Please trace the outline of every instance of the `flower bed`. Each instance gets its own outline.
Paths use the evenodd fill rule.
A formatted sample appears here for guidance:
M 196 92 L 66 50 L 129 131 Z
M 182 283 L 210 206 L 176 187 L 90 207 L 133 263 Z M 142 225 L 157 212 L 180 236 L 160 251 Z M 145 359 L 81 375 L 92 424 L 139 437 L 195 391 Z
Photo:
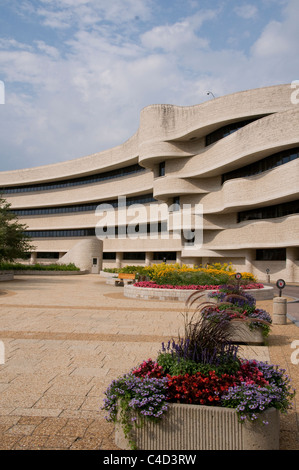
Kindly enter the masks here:
M 278 367 L 261 361 L 247 360 L 238 357 L 238 347 L 230 342 L 227 322 L 207 322 L 201 317 L 197 318 L 185 319 L 185 336 L 162 344 L 162 348 L 156 360 L 148 359 L 123 376 L 113 381 L 105 393 L 104 408 L 108 413 L 107 419 L 121 426 L 126 445 L 130 444 L 131 448 L 136 448 L 136 442 L 140 449 L 148 439 L 136 440 L 136 430 L 141 426 L 146 436 L 148 429 L 146 423 L 150 422 L 152 426 L 161 426 L 167 420 L 168 410 L 176 404 L 200 407 L 207 407 L 233 410 L 239 423 L 255 424 L 258 436 L 268 433 L 267 429 L 263 432 L 263 426 L 268 426 L 264 413 L 273 409 L 280 412 L 286 412 L 291 406 L 291 400 L 295 393 L 291 386 L 290 380 L 283 370 Z M 195 421 L 195 433 L 198 433 L 199 422 Z M 236 436 L 229 434 L 226 439 L 235 440 Z M 231 442 L 227 441 L 224 448 L 230 448 Z M 214 448 L 209 440 L 206 448 Z M 177 447 L 176 450 L 187 449 L 192 447 Z M 205 426 L 213 426 L 206 419 Z M 238 433 L 242 432 L 242 428 L 238 427 Z M 181 432 L 186 436 L 186 429 Z M 258 437 L 254 442 L 260 442 Z M 278 428 L 276 420 L 276 434 Z
M 124 286 L 124 296 L 132 298 L 140 298 L 148 300 L 179 301 L 185 302 L 192 293 L 204 292 L 207 296 L 210 292 L 215 291 L 216 286 L 201 286 L 204 287 L 211 287 L 211 290 L 207 290 L 202 288 L 197 289 L 185 288 L 185 286 L 179 286 L 162 287 L 153 287 L 147 282 L 145 287 L 138 283 L 138 286 L 132 285 Z M 274 293 L 274 288 L 270 286 L 261 287 L 261 285 L 256 288 L 250 288 L 251 294 L 258 300 L 268 300 L 273 299 Z
M 238 330 L 239 342 L 251 343 L 256 342 L 260 343 L 265 338 L 269 335 L 272 319 L 269 313 L 262 309 L 256 307 L 256 299 L 242 287 L 234 285 L 219 286 L 218 291 L 210 292 L 208 298 L 218 303 L 208 305 L 204 303 L 197 305 L 206 320 L 213 321 L 226 320 L 231 323 L 232 334 L 234 334 L 236 329 Z M 255 341 L 255 335 L 251 335 L 250 332 L 258 333 Z
M 223 445 L 223 438 L 220 448 L 230 449 L 243 433 L 242 423 L 250 426 L 251 443 L 249 448 L 253 448 L 252 439 L 257 448 L 260 444 L 261 435 L 279 435 L 279 419 L 276 413 L 274 419 L 277 427 L 268 429 L 269 421 L 269 414 L 274 410 L 285 412 L 290 407 L 289 400 L 293 395 L 288 380 L 284 375 L 284 371 L 275 366 L 266 363 L 254 361 L 241 361 L 239 370 L 234 374 L 221 374 L 211 370 L 205 373 L 199 372 L 192 375 L 187 374 L 175 376 L 166 373 L 158 364 L 149 359 L 128 374 L 113 382 L 106 392 L 106 397 L 104 407 L 109 413 L 107 420 L 117 423 L 116 432 L 116 444 L 125 449 L 139 447 L 145 445 L 142 449 L 154 449 L 167 450 L 169 447 L 159 447 L 159 440 L 148 447 L 150 440 L 148 434 L 144 437 L 146 432 L 161 434 L 161 428 L 169 428 L 168 411 L 172 412 L 173 406 L 179 404 L 185 406 L 184 414 L 188 413 L 186 405 L 191 405 L 193 412 L 193 432 L 198 433 L 198 428 L 203 425 L 198 421 L 194 421 L 194 413 L 197 413 L 196 404 L 200 415 L 205 410 L 205 425 L 207 429 L 213 424 L 206 420 L 210 409 L 214 417 L 216 412 L 221 414 L 229 412 L 235 425 L 239 437 L 232 436 L 232 429 L 229 425 L 226 438 L 227 442 Z M 194 437 L 190 435 L 189 444 L 184 443 L 184 447 L 170 447 L 177 450 L 192 449 L 190 441 L 194 449 L 205 449 L 218 448 L 214 441 L 216 435 L 212 435 L 204 448 L 200 443 L 194 444 Z M 179 432 L 186 437 L 186 428 L 190 426 L 189 422 L 176 424 L 171 422 L 172 432 Z M 162 377 L 154 377 L 153 370 L 158 368 Z M 256 427 L 257 439 L 252 438 L 254 424 Z M 225 418 L 220 421 L 225 430 L 226 425 Z M 243 442 L 239 448 L 243 449 L 249 445 Z M 143 369 L 147 370 L 144 376 Z M 203 439 L 199 434 L 199 440 Z
M 236 272 L 231 265 L 217 263 L 208 267 L 199 267 L 195 266 L 191 267 L 186 265 L 180 265 L 176 263 L 170 264 L 161 263 L 148 266 L 137 269 L 137 273 L 147 276 L 150 280 L 160 285 L 164 284 L 169 285 L 196 285 L 213 284 L 211 285 L 222 284 L 228 282 L 235 277 Z M 242 272 L 241 275 L 243 280 L 250 282 L 256 282 L 256 278 L 250 273 L 246 272 Z M 128 267 L 124 269 L 133 269 Z
M 181 285 L 161 284 L 163 285 L 158 284 L 153 281 L 140 281 L 133 284 L 135 285 L 133 286 L 138 287 L 156 289 L 166 289 L 189 290 L 215 290 L 220 288 L 220 285 Z M 261 289 L 265 286 L 261 283 L 250 283 L 239 286 L 243 289 L 248 290 L 257 289 Z

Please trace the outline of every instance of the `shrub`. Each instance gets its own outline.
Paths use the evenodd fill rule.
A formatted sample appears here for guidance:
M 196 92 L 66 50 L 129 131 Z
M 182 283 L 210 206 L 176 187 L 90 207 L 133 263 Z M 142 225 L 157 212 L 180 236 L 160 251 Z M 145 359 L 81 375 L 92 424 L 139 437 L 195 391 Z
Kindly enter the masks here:
M 237 357 L 235 358 L 228 359 L 224 361 L 219 361 L 218 365 L 214 364 L 202 363 L 189 359 L 178 357 L 172 353 L 164 351 L 165 352 L 161 351 L 158 355 L 157 360 L 158 365 L 160 365 L 166 374 L 169 374 L 170 376 L 174 376 L 187 374 L 192 375 L 200 371 L 203 374 L 207 374 L 211 371 L 215 371 L 216 374 L 219 375 L 226 373 L 234 374 L 239 369 L 240 365 L 239 359 Z M 162 343 L 162 349 L 165 347 Z
M 39 263 L 32 265 L 28 265 L 20 263 L 1 263 L 0 268 L 0 269 L 5 270 L 19 270 L 52 271 L 77 271 L 81 270 L 72 263 L 68 264 L 69 265 L 59 264 L 55 264 L 55 263 L 47 265 L 37 264 Z
M 109 273 L 119 273 L 120 271 L 120 269 L 118 268 L 104 268 L 103 271 Z
M 124 273 L 134 274 L 135 273 L 143 274 L 144 270 L 144 267 L 142 266 L 126 266 L 119 269 L 119 272 Z
M 158 284 L 171 284 L 173 280 L 180 283 L 184 276 L 190 276 L 186 278 L 191 280 L 194 275 L 196 280 L 201 278 L 200 282 L 215 284 L 222 284 L 234 279 L 235 271 L 232 267 L 226 263 L 222 265 L 219 263 L 212 265 L 207 268 L 197 267 L 190 267 L 186 265 L 179 265 L 178 263 L 170 264 L 160 263 L 162 264 L 154 264 L 143 268 L 143 274 L 147 275 L 150 279 Z M 242 273 L 242 280 L 256 282 L 256 278 L 250 273 Z M 187 281 L 192 284 L 199 283 L 198 281 L 193 282 Z M 207 282 L 204 281 L 206 275 Z M 211 282 L 207 280 L 214 280 Z M 197 279 L 196 276 L 200 276 Z

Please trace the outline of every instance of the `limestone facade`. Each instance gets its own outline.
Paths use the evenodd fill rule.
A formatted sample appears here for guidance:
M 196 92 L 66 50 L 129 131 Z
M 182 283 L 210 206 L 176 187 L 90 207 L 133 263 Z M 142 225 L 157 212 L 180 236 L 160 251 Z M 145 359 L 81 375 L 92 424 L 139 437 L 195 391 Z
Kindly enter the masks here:
M 99 250 L 100 268 L 167 261 L 201 265 L 231 261 L 237 270 L 253 272 L 260 280 L 267 280 L 266 269 L 270 270 L 271 281 L 282 277 L 288 282 L 299 282 L 299 215 L 298 211 L 299 175 L 299 106 L 292 103 L 291 97 L 293 90 L 289 84 L 241 92 L 218 98 L 194 106 L 152 105 L 141 110 L 139 129 L 126 143 L 112 149 L 62 163 L 0 173 L 0 190 L 16 212 L 20 222 L 25 223 L 36 248 L 31 260 L 43 261 L 69 259 L 68 253 L 76 253 L 76 259 L 85 258 L 83 264 L 89 266 L 92 258 L 96 258 L 95 246 L 81 241 L 103 239 Z M 201 243 L 186 242 L 186 233 L 194 228 L 198 215 L 196 207 L 201 207 Z M 192 209 L 190 217 L 178 230 L 173 220 L 180 212 L 174 204 Z M 114 237 L 103 234 L 103 230 L 95 231 L 101 221 L 110 227 Z M 104 203 L 113 205 L 108 213 L 101 211 Z M 127 229 L 131 222 L 135 235 L 128 235 Z M 121 198 L 126 198 L 123 208 Z

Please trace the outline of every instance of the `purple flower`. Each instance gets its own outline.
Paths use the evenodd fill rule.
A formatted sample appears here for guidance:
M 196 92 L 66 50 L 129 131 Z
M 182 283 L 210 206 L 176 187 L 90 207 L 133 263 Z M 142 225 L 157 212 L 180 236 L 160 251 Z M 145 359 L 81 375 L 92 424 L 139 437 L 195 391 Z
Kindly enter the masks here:
M 110 414 L 105 418 L 109 421 L 117 421 L 118 408 L 120 403 L 126 404 L 128 412 L 130 413 L 130 420 L 136 421 L 138 413 L 144 416 L 159 418 L 167 408 L 165 405 L 167 394 L 167 389 L 166 385 L 167 381 L 167 377 L 159 378 L 150 378 L 148 377 L 140 378 L 131 373 L 125 375 L 117 380 L 114 380 L 105 392 L 104 406 L 102 407 Z
M 262 387 L 257 384 L 249 384 L 244 381 L 241 385 L 230 387 L 228 391 L 222 396 L 222 406 L 231 407 L 235 408 L 241 420 L 247 419 L 247 418 L 253 421 L 259 418 L 259 413 L 271 407 L 278 409 L 282 412 L 286 412 L 291 406 L 289 399 L 293 396 L 293 392 L 283 386 L 278 386 L 273 382 L 266 386 Z

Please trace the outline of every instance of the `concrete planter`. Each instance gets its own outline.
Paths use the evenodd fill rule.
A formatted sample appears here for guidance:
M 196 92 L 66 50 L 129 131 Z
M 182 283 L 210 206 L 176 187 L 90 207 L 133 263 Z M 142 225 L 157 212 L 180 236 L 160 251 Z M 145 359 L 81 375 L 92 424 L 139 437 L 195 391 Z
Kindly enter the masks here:
M 251 330 L 246 322 L 232 320 L 230 323 L 230 337 L 231 341 L 235 343 L 242 344 L 263 345 L 265 342 L 265 338 L 262 333 L 262 328 L 256 328 Z
M 189 297 L 192 294 L 196 292 L 204 294 L 208 294 L 216 290 L 199 291 L 195 290 L 171 289 L 147 288 L 148 287 L 137 287 L 130 285 L 124 287 L 124 296 L 131 298 L 136 298 L 150 300 L 177 301 L 185 302 Z M 251 289 L 247 291 L 257 300 L 269 300 L 273 299 L 274 295 L 274 291 L 273 287 L 264 286 L 266 287 L 259 289 Z
M 247 344 L 263 345 L 265 342 L 265 338 L 262 332 L 262 328 L 258 328 L 250 329 L 248 323 L 244 321 L 231 320 L 230 325 L 230 329 L 231 339 L 234 343 Z M 208 293 L 206 292 L 204 300 L 211 303 L 217 303 L 217 299 L 213 297 L 209 297 Z
M 142 427 L 134 429 L 131 436 L 136 443 L 138 450 L 279 450 L 279 411 L 273 408 L 265 411 L 260 416 L 269 423 L 265 425 L 259 422 L 239 422 L 235 409 L 181 404 L 169 404 L 167 413 L 160 423 L 154 423 L 147 420 Z M 115 435 L 115 443 L 121 449 L 126 450 L 130 449 L 121 427 L 117 425 Z

